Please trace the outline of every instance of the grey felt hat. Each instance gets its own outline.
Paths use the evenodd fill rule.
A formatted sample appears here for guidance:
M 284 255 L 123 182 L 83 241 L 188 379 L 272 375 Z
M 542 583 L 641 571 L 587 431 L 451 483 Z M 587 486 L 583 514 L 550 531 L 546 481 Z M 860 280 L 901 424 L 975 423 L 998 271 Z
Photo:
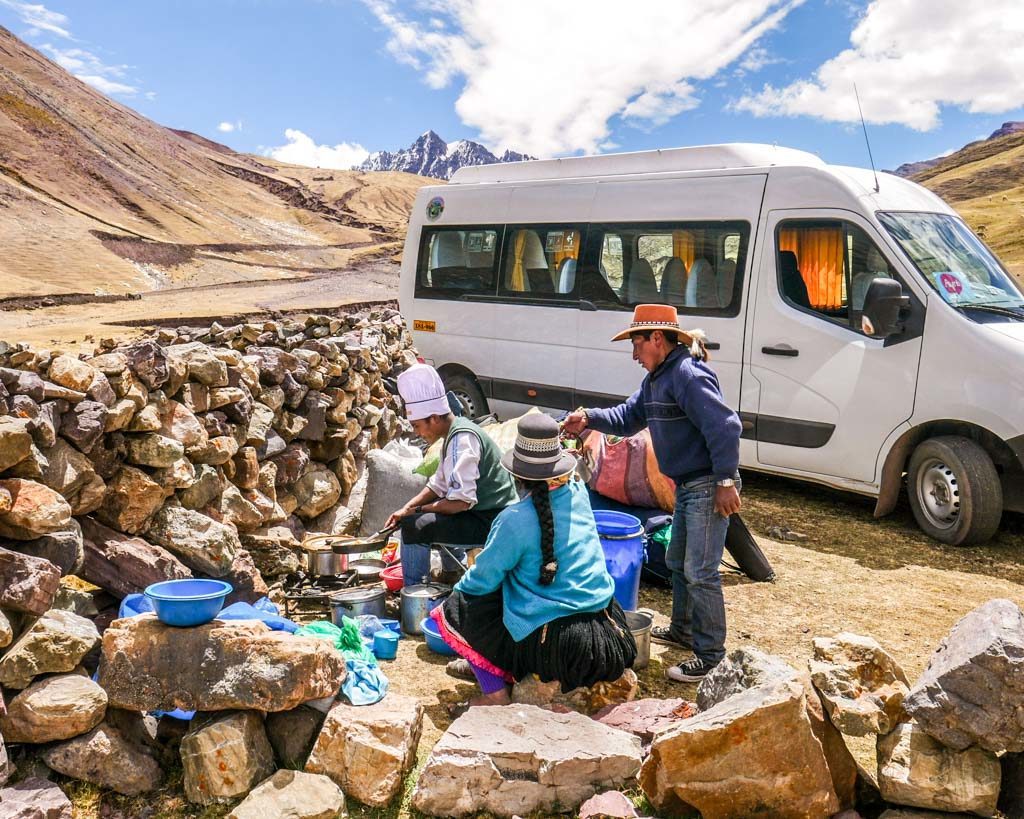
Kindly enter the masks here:
M 548 480 L 564 476 L 575 470 L 576 459 L 569 453 L 562 450 L 559 439 L 559 427 L 557 421 L 542 413 L 530 413 L 519 420 L 517 427 L 517 437 L 514 448 L 502 457 L 502 466 L 516 477 L 525 480 Z

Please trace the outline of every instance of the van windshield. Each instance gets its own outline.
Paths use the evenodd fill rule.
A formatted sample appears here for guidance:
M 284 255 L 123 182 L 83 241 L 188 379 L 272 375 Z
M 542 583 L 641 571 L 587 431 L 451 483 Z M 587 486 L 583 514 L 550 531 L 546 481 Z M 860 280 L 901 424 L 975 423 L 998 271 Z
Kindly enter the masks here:
M 946 301 L 957 308 L 995 311 L 1016 314 L 1024 309 L 1024 299 L 1018 286 L 996 258 L 961 219 L 950 215 L 920 212 L 891 212 L 878 214 L 880 221 L 898 243 L 928 283 Z

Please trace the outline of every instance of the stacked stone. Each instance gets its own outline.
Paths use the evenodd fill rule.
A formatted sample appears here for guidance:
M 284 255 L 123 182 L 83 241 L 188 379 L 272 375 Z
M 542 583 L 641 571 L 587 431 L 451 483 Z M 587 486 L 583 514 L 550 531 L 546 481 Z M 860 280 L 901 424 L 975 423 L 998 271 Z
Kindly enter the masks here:
M 54 769 L 131 795 L 156 788 L 162 778 L 141 713 L 158 706 L 131 698 L 160 697 L 143 679 L 162 662 L 168 675 L 188 659 L 169 633 L 132 642 L 131 635 L 163 628 L 145 616 L 103 636 L 103 655 L 114 644 L 122 666 L 150 648 L 156 652 L 136 677 L 121 667 L 113 675 L 100 666 L 100 685 L 90 679 L 105 626 L 115 617 L 117 600 L 159 580 L 204 576 L 223 578 L 236 588 L 231 600 L 253 601 L 267 593 L 266 579 L 298 568 L 294 548 L 307 531 L 336 533 L 358 523 L 358 481 L 367 451 L 390 441 L 401 428 L 395 404 L 383 381 L 416 361 L 401 315 L 391 309 L 337 316 L 318 315 L 257 323 L 164 330 L 125 345 L 103 342 L 93 356 L 77 356 L 0 343 L 0 684 L 8 702 L 0 695 L 0 786 L 12 772 L 5 743 L 50 743 L 44 761 Z M 197 664 L 233 684 L 214 686 L 223 701 L 178 702 L 178 706 L 214 712 L 231 708 L 227 716 L 202 718 L 184 745 L 200 755 L 204 741 L 237 735 L 244 747 L 263 727 L 262 711 L 286 711 L 305 701 L 336 692 L 345 673 L 342 657 L 322 641 L 291 638 L 283 645 L 274 632 L 240 623 L 194 637 Z M 98 612 L 95 598 L 61 586 L 61 576 L 74 574 L 104 589 L 106 609 Z M 276 770 L 266 740 L 253 746 L 269 752 L 247 759 L 253 785 Z

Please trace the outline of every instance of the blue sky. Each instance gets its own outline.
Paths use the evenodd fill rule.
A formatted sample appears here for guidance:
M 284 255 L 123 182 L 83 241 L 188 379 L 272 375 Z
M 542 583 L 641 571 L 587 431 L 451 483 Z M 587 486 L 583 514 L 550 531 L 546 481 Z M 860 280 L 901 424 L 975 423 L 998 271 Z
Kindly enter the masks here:
M 935 156 L 987 135 L 1006 120 L 1024 119 L 1024 8 L 1019 0 L 990 0 L 978 9 L 948 0 L 618 0 L 271 0 L 46 0 L 42 3 L 0 0 L 0 24 L 116 99 L 165 125 L 192 130 L 242 151 L 261 153 L 291 145 L 285 156 L 312 164 L 345 164 L 369 151 L 404 147 L 429 127 L 450 142 L 463 137 L 544 156 L 736 141 L 772 142 L 813 151 L 832 163 L 868 164 L 852 90 L 857 81 L 878 167 Z

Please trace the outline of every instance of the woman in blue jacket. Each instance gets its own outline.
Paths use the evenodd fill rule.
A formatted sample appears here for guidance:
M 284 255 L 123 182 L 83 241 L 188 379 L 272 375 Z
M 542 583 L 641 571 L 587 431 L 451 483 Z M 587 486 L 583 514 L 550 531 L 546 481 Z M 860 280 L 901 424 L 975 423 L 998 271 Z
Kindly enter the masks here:
M 442 606 L 431 612 L 446 643 L 469 662 L 483 693 L 469 704 L 508 704 L 511 683 L 534 673 L 544 682 L 558 681 L 563 691 L 617 679 L 633 663 L 637 648 L 621 608 L 613 597 L 614 583 L 607 570 L 586 487 L 571 478 L 576 460 L 560 448 L 558 423 L 544 414 L 529 414 L 519 421 L 515 448 L 504 456 L 501 464 L 512 474 L 525 498 L 505 508 L 493 522 L 485 548 Z

